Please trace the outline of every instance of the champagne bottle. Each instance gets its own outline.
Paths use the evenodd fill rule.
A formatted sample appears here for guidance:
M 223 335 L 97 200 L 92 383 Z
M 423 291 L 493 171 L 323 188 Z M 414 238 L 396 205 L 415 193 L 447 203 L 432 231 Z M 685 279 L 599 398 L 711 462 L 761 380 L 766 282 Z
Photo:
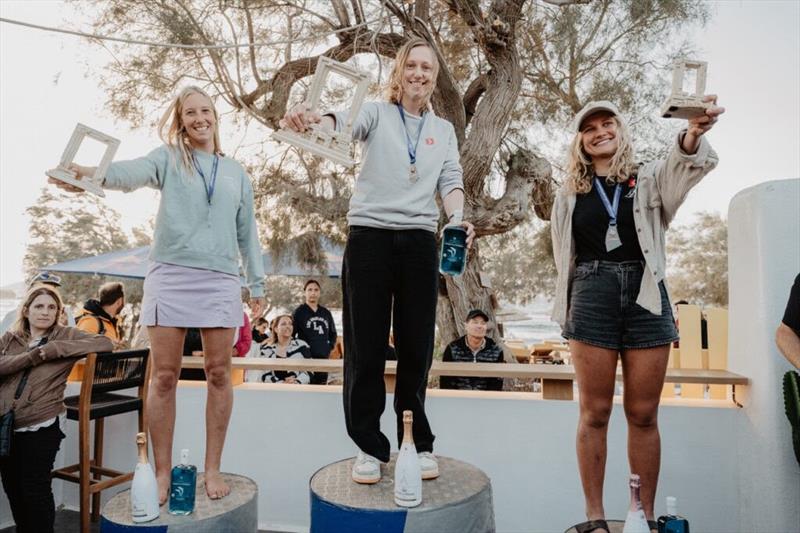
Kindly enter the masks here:
M 651 533 L 645 516 L 640 499 L 640 477 L 635 474 L 631 474 L 629 483 L 630 489 L 630 504 L 628 513 L 623 528 L 623 533 Z
M 138 462 L 136 466 L 130 492 L 132 511 L 132 522 L 149 522 L 159 517 L 158 484 L 153 470 L 148 461 L 147 438 L 145 433 L 137 433 L 136 440 L 138 448 Z
M 678 515 L 677 510 L 677 501 L 675 497 L 669 496 L 666 498 L 667 514 L 658 518 L 657 524 L 659 533 L 690 533 L 690 530 L 688 520 Z
M 197 469 L 194 465 L 190 465 L 188 459 L 189 453 L 189 449 L 181 449 L 181 463 L 173 468 L 171 472 L 171 479 L 169 503 L 169 510 L 170 514 L 179 515 L 186 515 L 190 514 L 194 511 L 197 475 Z
M 420 464 L 413 438 L 412 429 L 413 417 L 412 410 L 403 411 L 404 436 L 395 466 L 394 479 L 395 484 L 394 491 L 396 504 L 403 507 L 415 507 L 421 503 L 422 495 L 422 477 Z

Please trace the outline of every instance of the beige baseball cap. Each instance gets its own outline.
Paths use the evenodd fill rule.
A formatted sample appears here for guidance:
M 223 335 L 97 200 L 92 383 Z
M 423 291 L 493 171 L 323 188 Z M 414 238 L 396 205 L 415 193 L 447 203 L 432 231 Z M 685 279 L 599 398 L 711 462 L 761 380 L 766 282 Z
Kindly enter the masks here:
M 572 130 L 576 133 L 580 131 L 580 127 L 585 118 L 599 111 L 606 111 L 615 116 L 619 116 L 620 113 L 616 105 L 609 101 L 602 100 L 604 101 L 593 101 L 586 104 L 575 116 L 572 122 Z

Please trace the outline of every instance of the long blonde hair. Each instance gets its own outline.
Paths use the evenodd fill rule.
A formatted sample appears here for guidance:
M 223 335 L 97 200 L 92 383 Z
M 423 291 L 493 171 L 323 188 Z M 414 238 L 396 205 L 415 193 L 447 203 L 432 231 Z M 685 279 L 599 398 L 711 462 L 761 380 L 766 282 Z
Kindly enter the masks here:
M 211 104 L 215 118 L 214 135 L 214 153 L 223 155 L 219 135 L 219 116 L 213 101 L 209 95 L 202 89 L 196 86 L 188 86 L 180 91 L 160 119 L 158 128 L 159 136 L 164 143 L 175 150 L 180 154 L 181 162 L 186 175 L 193 176 L 194 170 L 192 159 L 192 148 L 182 122 L 182 112 L 186 99 L 193 94 L 199 94 L 207 98 Z
M 45 295 L 52 297 L 55 301 L 57 306 L 57 310 L 54 322 L 47 331 L 45 335 L 49 335 L 52 330 L 59 322 L 63 308 L 63 303 L 59 294 L 54 288 L 42 284 L 38 284 L 28 291 L 22 303 L 18 309 L 16 320 L 10 328 L 11 331 L 26 338 L 30 336 L 30 323 L 27 315 L 33 302 L 38 296 Z
M 608 175 L 605 180 L 608 184 L 625 182 L 636 173 L 638 166 L 635 161 L 635 154 L 628 128 L 624 121 L 620 117 L 612 115 L 617 125 L 617 135 L 618 147 L 611 160 Z M 572 192 L 580 194 L 588 193 L 592 187 L 592 182 L 595 172 L 590 158 L 583 149 L 582 138 L 582 133 L 578 131 L 572 141 L 568 153 L 566 170 L 568 183 Z
M 431 84 L 429 94 L 425 97 L 422 107 L 431 109 L 431 100 L 435 87 L 439 69 L 439 64 L 436 52 L 429 42 L 420 37 L 416 37 L 409 40 L 401 46 L 397 53 L 391 74 L 384 89 L 384 93 L 387 100 L 396 104 L 401 104 L 403 93 L 403 87 L 402 83 L 405 68 L 405 64 L 412 50 L 417 47 L 422 46 L 426 47 L 431 51 L 431 55 L 433 59 L 433 67 L 431 75 Z

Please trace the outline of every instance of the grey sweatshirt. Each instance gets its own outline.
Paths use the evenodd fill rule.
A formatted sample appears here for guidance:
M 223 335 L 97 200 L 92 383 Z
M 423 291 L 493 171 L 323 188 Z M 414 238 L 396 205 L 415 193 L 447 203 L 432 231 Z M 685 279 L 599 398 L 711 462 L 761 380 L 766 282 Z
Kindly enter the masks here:
M 408 131 L 412 144 L 417 142 L 417 132 L 421 118 L 406 113 L 405 128 L 396 104 L 388 102 L 364 102 L 353 124 L 353 139 L 362 142 L 362 162 L 347 216 L 349 225 L 353 225 L 387 229 L 421 229 L 436 232 L 439 213 L 435 200 L 436 191 L 443 198 L 456 189 L 464 189 L 456 137 L 452 124 L 428 111 L 417 145 L 416 163 L 419 179 L 413 183 L 409 180 L 410 162 L 405 131 Z M 348 111 L 330 113 L 335 117 L 337 132 L 342 130 Z

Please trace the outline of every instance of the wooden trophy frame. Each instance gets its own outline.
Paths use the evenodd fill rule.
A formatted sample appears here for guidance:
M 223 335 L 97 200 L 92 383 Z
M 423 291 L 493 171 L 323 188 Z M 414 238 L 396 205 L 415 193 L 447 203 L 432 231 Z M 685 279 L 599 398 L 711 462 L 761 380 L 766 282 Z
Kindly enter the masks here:
M 105 196 L 102 185 L 106 173 L 112 161 L 120 142 L 119 140 L 78 122 L 57 167 L 46 171 L 46 175 L 92 193 L 101 197 Z M 88 176 L 81 179 L 77 178 L 75 173 L 68 168 L 78 151 L 82 142 L 87 136 L 106 145 L 106 149 L 100 162 L 93 176 Z
M 706 87 L 707 62 L 683 59 L 679 59 L 673 63 L 671 94 L 662 105 L 660 110 L 662 118 L 672 118 L 689 119 L 704 115 L 706 110 L 711 107 L 712 103 L 703 101 Z M 689 94 L 683 91 L 683 84 L 686 71 L 696 70 L 695 88 L 694 93 Z
M 310 110 L 319 111 L 320 96 L 330 73 L 336 73 L 352 81 L 357 86 L 346 118 L 339 131 L 335 131 L 324 128 L 318 124 L 311 124 L 306 132 L 300 133 L 284 128 L 276 131 L 272 134 L 272 138 L 280 142 L 285 142 L 315 155 L 321 156 L 348 167 L 355 166 L 355 161 L 351 154 L 353 124 L 359 112 L 369 85 L 369 75 L 363 72 L 325 56 L 321 56 L 318 60 L 317 67 L 309 91 L 307 102 Z

